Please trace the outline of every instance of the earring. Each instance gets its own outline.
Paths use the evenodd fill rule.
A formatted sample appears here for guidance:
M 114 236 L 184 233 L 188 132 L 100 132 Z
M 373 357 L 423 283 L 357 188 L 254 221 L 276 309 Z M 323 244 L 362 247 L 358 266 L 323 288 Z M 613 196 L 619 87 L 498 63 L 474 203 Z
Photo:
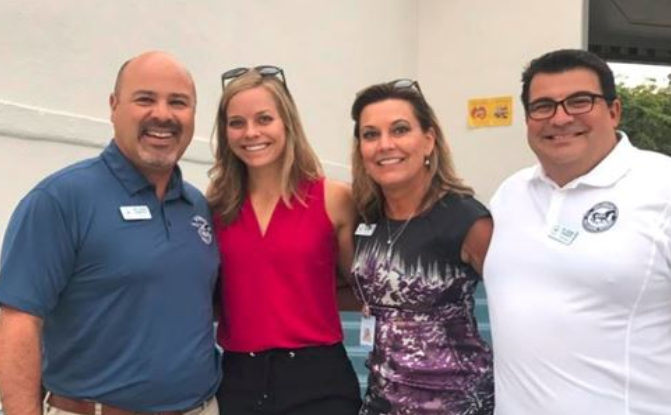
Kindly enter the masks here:
M 430 158 L 428 155 L 424 157 L 424 164 L 426 167 L 430 167 Z

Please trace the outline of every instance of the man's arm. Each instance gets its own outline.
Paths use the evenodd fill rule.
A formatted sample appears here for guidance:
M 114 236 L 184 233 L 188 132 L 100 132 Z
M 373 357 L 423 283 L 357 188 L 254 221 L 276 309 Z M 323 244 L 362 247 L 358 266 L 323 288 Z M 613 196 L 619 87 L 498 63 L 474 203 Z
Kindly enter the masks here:
M 6 415 L 41 415 L 41 341 L 42 319 L 3 305 L 0 309 L 0 396 L 2 396 L 3 408 Z

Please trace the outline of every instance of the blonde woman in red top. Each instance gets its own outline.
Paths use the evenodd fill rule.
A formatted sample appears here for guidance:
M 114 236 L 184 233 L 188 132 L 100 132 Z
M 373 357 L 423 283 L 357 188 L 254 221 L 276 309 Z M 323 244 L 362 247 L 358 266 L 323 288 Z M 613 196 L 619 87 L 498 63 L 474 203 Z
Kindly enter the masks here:
M 273 65 L 253 68 L 236 68 L 222 74 L 223 93 L 217 118 L 217 141 L 216 162 L 211 171 L 212 182 L 208 190 L 222 262 L 221 271 L 221 313 L 217 336 L 219 344 L 225 349 L 223 360 L 224 379 L 218 395 L 222 413 L 229 415 L 263 414 L 312 415 L 338 415 L 357 414 L 360 404 L 359 387 L 356 375 L 342 345 L 343 337 L 336 300 L 336 273 L 338 266 L 347 271 L 351 263 L 354 213 L 350 187 L 324 178 L 319 161 L 307 141 L 295 104 L 287 87 L 283 71 Z

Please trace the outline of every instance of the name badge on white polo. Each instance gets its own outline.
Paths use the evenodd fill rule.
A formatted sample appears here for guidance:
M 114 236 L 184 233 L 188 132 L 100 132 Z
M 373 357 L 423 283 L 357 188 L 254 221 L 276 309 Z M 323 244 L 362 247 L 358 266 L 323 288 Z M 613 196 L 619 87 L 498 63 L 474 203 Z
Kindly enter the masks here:
M 358 236 L 370 236 L 374 233 L 376 226 L 376 224 L 374 224 L 360 223 L 357 227 L 355 231 L 355 235 Z
M 567 227 L 560 225 L 555 225 L 549 230 L 548 237 L 561 243 L 567 245 L 571 245 L 578 235 L 578 231 L 573 230 Z
M 146 205 L 140 205 L 136 206 L 121 206 L 120 209 L 123 219 L 127 221 L 149 220 L 152 218 L 151 213 L 149 209 Z

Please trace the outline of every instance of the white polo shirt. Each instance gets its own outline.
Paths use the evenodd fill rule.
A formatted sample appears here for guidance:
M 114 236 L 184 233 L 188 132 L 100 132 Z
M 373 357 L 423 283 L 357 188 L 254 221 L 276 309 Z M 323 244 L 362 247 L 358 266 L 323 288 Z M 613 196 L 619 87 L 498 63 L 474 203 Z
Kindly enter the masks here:
M 671 157 L 634 148 L 622 132 L 619 142 L 612 152 L 592 171 L 560 188 L 542 173 L 540 166 L 525 169 L 512 176 L 501 185 L 491 202 L 495 230 L 484 267 L 484 279 L 487 292 L 494 348 L 496 415 L 670 415 L 671 408 Z

